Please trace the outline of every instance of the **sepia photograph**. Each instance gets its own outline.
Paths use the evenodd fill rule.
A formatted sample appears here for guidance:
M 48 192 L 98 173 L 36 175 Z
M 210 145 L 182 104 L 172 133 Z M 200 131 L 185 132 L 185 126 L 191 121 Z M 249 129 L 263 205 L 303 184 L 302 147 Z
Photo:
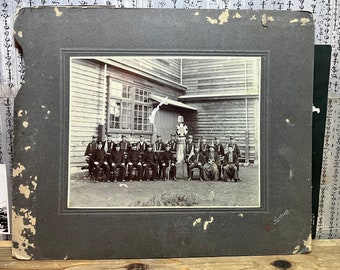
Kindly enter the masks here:
M 137 56 L 87 57 L 70 57 L 69 127 L 68 208 L 152 208 L 167 207 L 255 208 L 260 207 L 260 122 L 261 56 Z

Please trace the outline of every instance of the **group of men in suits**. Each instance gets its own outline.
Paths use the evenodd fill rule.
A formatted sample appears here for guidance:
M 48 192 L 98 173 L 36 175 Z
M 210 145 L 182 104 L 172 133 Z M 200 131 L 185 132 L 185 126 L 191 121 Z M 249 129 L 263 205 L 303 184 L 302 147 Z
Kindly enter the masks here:
M 96 135 L 88 145 L 85 152 L 86 160 L 88 164 L 89 174 L 94 177 L 94 182 L 105 179 L 98 174 L 103 173 L 107 182 L 114 181 L 114 182 L 127 180 L 132 182 L 134 168 L 135 170 L 135 178 L 140 181 L 146 180 L 146 181 L 159 179 L 170 180 L 176 180 L 176 152 L 173 150 L 176 149 L 176 140 L 170 140 L 167 144 L 163 143 L 160 135 L 157 136 L 157 141 L 153 144 L 147 144 L 144 140 L 144 136 L 141 134 L 139 142 L 130 144 L 125 135 L 122 135 L 121 141 L 117 143 L 113 143 L 111 135 L 108 135 L 106 141 L 97 141 Z
M 215 137 L 213 143 L 209 145 L 205 137 L 202 137 L 196 145 L 193 142 L 193 136 L 189 135 L 187 140 L 185 149 L 186 153 L 186 159 L 188 175 L 188 181 L 192 180 L 193 176 L 193 168 L 199 168 L 199 177 L 201 181 L 206 181 L 213 180 L 217 181 L 221 180 L 228 181 L 240 181 L 239 174 L 239 158 L 241 155 L 239 146 L 235 142 L 233 137 L 230 137 L 230 142 L 224 147 L 220 142 L 219 138 Z
M 125 135 L 121 135 L 121 141 L 117 143 L 113 142 L 111 135 L 109 134 L 106 141 L 97 141 L 97 137 L 93 136 L 92 140 L 88 145 L 85 152 L 86 159 L 88 164 L 89 174 L 94 177 L 95 182 L 102 178 L 99 174 L 104 174 L 106 181 L 123 181 L 127 180 L 132 181 L 133 175 L 133 171 L 135 168 L 135 178 L 140 181 L 146 181 L 159 179 L 168 180 L 176 180 L 176 153 L 178 145 L 175 134 L 171 134 L 171 138 L 167 143 L 163 143 L 161 135 L 157 135 L 157 139 L 153 144 L 149 144 L 144 141 L 144 136 L 140 135 L 140 140 L 136 143 L 130 144 Z M 215 137 L 214 143 L 209 146 L 205 137 L 202 137 L 196 145 L 193 142 L 193 136 L 189 135 L 185 142 L 185 161 L 187 165 L 188 181 L 192 180 L 194 168 L 198 168 L 200 173 L 199 177 L 201 181 L 206 180 L 212 180 L 239 181 L 239 165 L 240 149 L 231 136 L 230 141 L 225 147 L 220 143 L 219 138 Z

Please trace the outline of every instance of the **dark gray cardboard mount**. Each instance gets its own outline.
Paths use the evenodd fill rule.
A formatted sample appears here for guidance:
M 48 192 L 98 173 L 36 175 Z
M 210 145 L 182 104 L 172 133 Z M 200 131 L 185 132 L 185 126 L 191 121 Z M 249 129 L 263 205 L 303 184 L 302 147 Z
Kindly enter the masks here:
M 44 7 L 20 9 L 15 22 L 15 37 L 23 51 L 26 71 L 25 83 L 15 99 L 15 152 L 13 174 L 13 256 L 20 259 L 78 259 L 175 257 L 285 254 L 306 253 L 311 251 L 311 142 L 314 34 L 312 14 L 304 12 L 267 11 L 122 9 L 83 7 Z M 69 56 L 135 55 L 260 55 L 262 60 L 261 119 L 261 208 L 247 208 L 219 209 L 215 208 L 189 209 L 67 209 L 68 151 L 68 134 Z M 192 225 L 199 217 L 202 221 L 200 226 Z M 46 118 L 46 109 L 51 112 Z

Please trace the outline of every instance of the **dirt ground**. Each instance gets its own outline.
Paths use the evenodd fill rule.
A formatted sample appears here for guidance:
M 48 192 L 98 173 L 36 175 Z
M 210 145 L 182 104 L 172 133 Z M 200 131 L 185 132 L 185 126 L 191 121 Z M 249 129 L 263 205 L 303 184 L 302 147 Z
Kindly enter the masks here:
M 208 181 L 202 182 L 198 180 L 187 181 L 185 177 L 176 181 L 163 181 L 163 180 L 143 182 L 136 181 L 128 182 L 103 182 L 95 183 L 85 176 L 88 174 L 85 171 L 71 175 L 70 184 L 69 208 L 86 208 L 139 207 L 165 207 L 169 206 L 210 207 L 214 206 L 219 207 L 244 207 L 248 206 L 253 207 L 259 206 L 259 190 L 258 167 L 251 165 L 247 167 L 240 167 L 240 182 Z

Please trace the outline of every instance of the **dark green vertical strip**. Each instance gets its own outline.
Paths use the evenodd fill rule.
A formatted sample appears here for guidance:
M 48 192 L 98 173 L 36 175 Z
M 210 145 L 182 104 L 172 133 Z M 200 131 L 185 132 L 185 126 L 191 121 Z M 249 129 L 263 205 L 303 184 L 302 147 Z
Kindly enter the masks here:
M 331 45 L 315 45 L 314 66 L 313 103 L 315 108 L 319 108 L 320 112 L 313 112 L 312 143 L 312 213 L 313 215 L 312 238 L 315 238 L 317 219 L 319 199 L 320 182 L 323 153 L 323 147 L 326 117 L 329 76 L 329 72 L 331 56 Z

